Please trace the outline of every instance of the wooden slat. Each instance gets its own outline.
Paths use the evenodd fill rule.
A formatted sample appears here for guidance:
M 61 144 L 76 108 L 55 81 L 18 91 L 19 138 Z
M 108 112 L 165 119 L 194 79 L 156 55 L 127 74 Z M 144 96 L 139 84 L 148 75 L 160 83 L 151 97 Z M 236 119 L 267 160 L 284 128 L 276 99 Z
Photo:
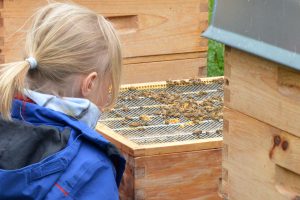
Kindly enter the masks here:
M 136 169 L 138 169 L 139 176 L 135 180 L 136 199 L 141 199 L 154 200 L 165 199 L 180 200 L 184 199 L 211 200 L 217 200 L 221 199 L 218 195 L 217 191 L 218 189 L 218 181 L 221 174 L 221 149 L 214 149 L 210 150 L 187 152 L 161 155 L 157 156 L 150 156 L 140 157 L 135 159 Z
M 141 146 L 140 147 L 141 149 L 137 152 L 136 153 L 137 156 L 142 156 L 157 155 L 173 153 L 186 152 L 203 150 L 212 149 L 217 149 L 222 148 L 222 143 L 223 139 L 221 138 L 213 138 L 211 139 L 194 140 L 190 141 L 174 142 L 170 143 L 156 144 Z
M 274 178 L 275 176 L 275 170 L 277 165 L 271 160 L 270 155 L 273 151 L 274 143 L 274 137 L 282 132 L 281 130 L 236 111 L 226 108 L 224 111 L 224 117 L 228 122 L 228 132 L 224 132 L 224 142 L 228 147 L 228 159 L 223 161 L 223 165 L 228 171 L 228 185 L 227 189 L 230 200 L 273 200 L 288 200 L 285 196 L 279 193 L 276 188 L 277 183 Z
M 170 54 L 165 55 L 147 56 L 138 57 L 126 58 L 124 59 L 123 64 L 134 64 L 138 63 L 157 62 L 161 61 L 180 60 L 197 58 L 207 58 L 207 52 L 191 52 L 193 53 L 188 53 Z
M 146 63 L 132 64 L 124 65 L 123 68 L 122 80 L 122 84 L 137 83 L 160 81 L 179 79 L 185 79 L 192 78 L 197 76 L 202 77 L 206 76 L 206 62 L 207 62 L 206 58 L 197 58 L 195 59 L 176 60 L 168 61 L 156 62 Z
M 219 200 L 217 191 L 218 185 L 218 180 L 221 175 L 221 149 L 210 149 L 212 150 L 186 152 L 171 154 L 166 154 L 154 156 L 146 156 L 134 158 L 125 153 L 125 157 L 127 161 L 126 169 L 120 187 L 120 200 L 143 199 L 182 199 Z
M 208 27 L 208 0 L 175 0 L 159 1 L 145 0 L 141 1 L 137 0 L 130 0 L 126 1 L 120 0 L 73 0 L 75 2 L 92 9 L 102 14 L 110 19 L 114 23 L 120 34 L 124 55 L 125 58 L 149 56 L 154 55 L 163 55 L 207 51 L 207 40 L 198 36 Z M 5 0 L 3 16 L 5 19 L 4 23 L 5 29 L 5 37 L 9 36 L 17 31 L 39 6 L 46 4 L 47 0 Z M 7 53 L 6 58 L 6 62 L 18 60 L 22 57 L 22 52 L 19 50 L 22 44 L 16 46 L 16 40 L 14 36 L 13 39 L 4 41 Z
M 228 80 L 228 84 L 225 88 L 225 105 L 267 123 L 279 128 L 280 129 L 300 137 L 300 107 L 299 105 L 300 97 L 299 76 L 300 72 L 289 70 L 280 65 L 249 54 L 235 49 L 226 48 L 226 57 L 225 76 Z

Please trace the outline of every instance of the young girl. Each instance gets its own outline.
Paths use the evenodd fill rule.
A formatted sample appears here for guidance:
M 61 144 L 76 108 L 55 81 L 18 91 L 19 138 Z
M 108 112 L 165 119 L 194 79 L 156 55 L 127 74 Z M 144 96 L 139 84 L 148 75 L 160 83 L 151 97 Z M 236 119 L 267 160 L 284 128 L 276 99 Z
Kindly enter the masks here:
M 101 16 L 87 9 L 74 4 L 56 3 L 51 3 L 35 12 L 32 21 L 32 25 L 27 34 L 25 45 L 25 57 L 23 61 L 0 65 L 0 110 L 1 114 L 0 125 L 0 199 L 11 200 L 43 199 L 52 200 L 65 199 L 110 200 L 118 199 L 118 188 L 124 169 L 125 161 L 115 147 L 94 130 L 102 109 L 112 107 L 118 95 L 121 70 L 121 54 L 119 40 L 111 24 Z

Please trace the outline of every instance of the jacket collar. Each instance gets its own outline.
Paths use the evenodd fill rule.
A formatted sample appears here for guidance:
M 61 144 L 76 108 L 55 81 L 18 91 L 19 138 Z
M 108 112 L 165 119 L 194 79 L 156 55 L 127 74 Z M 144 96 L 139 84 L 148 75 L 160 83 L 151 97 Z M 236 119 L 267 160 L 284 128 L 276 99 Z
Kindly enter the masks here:
M 91 128 L 94 129 L 100 117 L 101 112 L 100 111 L 97 106 L 90 101 L 86 99 L 80 98 L 62 97 L 58 97 L 53 95 L 40 93 L 27 89 L 24 92 L 26 97 L 30 98 L 34 102 L 40 106 L 51 109 L 52 110 L 63 113 L 76 119 L 84 123 Z

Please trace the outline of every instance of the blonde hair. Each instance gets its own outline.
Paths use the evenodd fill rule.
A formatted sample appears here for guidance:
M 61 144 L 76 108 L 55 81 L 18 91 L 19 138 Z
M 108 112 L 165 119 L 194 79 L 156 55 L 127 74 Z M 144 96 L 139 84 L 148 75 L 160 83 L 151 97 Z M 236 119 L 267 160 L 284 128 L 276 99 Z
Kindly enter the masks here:
M 111 76 L 111 97 L 105 108 L 109 108 L 113 106 L 117 98 L 119 91 L 122 59 L 119 39 L 111 23 L 107 21 L 104 17 L 88 9 L 72 3 L 55 3 L 51 3 L 41 8 L 33 15 L 32 24 L 26 36 L 25 49 L 25 58 L 30 57 L 34 57 L 39 65 L 36 69 L 30 69 L 30 64 L 26 60 L 18 62 L 5 64 L 0 65 L 0 111 L 3 118 L 10 119 L 10 110 L 15 93 L 22 93 L 27 86 L 34 89 L 50 83 L 55 85 L 58 88 L 63 88 L 67 84 L 72 84 L 67 81 L 71 75 L 87 74 L 94 71 L 100 73 L 100 77 L 107 76 Z

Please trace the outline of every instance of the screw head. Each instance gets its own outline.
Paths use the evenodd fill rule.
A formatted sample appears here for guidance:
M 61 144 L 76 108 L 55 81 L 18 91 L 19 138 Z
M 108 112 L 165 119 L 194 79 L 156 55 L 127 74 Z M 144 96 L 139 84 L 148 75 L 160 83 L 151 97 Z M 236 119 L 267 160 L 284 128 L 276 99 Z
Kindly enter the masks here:
M 285 151 L 288 149 L 289 143 L 286 141 L 285 140 L 282 144 L 282 149 Z
M 280 135 L 279 137 L 278 135 L 274 137 L 274 144 L 277 146 L 279 146 L 281 142 L 281 140 Z

